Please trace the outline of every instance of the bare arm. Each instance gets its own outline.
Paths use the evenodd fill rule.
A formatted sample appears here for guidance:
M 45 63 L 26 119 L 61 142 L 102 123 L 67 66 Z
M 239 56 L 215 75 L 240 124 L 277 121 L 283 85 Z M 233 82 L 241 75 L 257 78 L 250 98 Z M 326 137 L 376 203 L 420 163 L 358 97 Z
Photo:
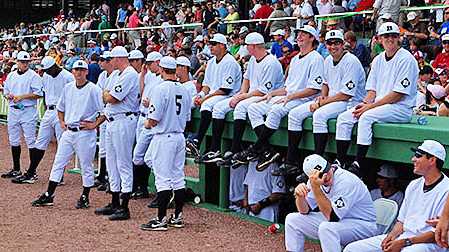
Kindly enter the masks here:
M 103 100 L 105 103 L 116 104 L 120 102 L 120 101 L 111 95 L 110 94 L 108 90 L 105 90 L 103 93 Z

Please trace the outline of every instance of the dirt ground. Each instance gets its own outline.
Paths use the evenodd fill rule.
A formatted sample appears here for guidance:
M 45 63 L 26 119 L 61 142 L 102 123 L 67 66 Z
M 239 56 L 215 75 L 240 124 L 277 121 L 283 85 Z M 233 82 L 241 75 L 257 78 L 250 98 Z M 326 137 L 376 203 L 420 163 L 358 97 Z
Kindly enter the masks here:
M 39 180 L 33 185 L 19 185 L 11 183 L 8 179 L 0 179 L 0 239 L 0 251 L 135 251 L 139 250 L 152 251 L 284 251 L 284 234 L 266 234 L 266 227 L 242 220 L 236 217 L 186 205 L 184 212 L 186 225 L 185 229 L 170 229 L 166 232 L 154 232 L 142 231 L 137 227 L 156 214 L 156 210 L 147 208 L 148 200 L 132 200 L 130 203 L 131 219 L 127 221 L 112 222 L 102 216 L 95 216 L 94 208 L 106 205 L 111 197 L 103 192 L 98 192 L 93 188 L 90 198 L 90 208 L 86 210 L 77 210 L 74 206 L 82 190 L 80 175 L 66 173 L 64 179 L 65 185 L 57 188 L 54 207 L 37 208 L 31 207 L 31 202 L 47 189 L 47 184 L 56 146 L 52 143 L 38 169 Z M 0 126 L 0 157 L 0 173 L 10 170 L 11 164 L 11 156 L 7 138 L 7 131 L 5 126 Z M 28 150 L 22 144 L 22 172 L 28 167 Z M 317 247 L 308 245 L 307 252 L 318 251 Z

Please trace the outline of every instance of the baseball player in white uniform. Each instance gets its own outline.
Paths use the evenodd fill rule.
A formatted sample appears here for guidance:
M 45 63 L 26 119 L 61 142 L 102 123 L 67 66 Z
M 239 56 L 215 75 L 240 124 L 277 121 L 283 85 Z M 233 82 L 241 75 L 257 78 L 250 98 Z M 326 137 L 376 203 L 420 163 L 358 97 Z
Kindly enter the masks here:
M 288 214 L 285 221 L 285 243 L 287 251 L 304 251 L 304 242 L 306 237 L 320 240 L 322 252 L 337 251 L 341 251 L 344 246 L 350 242 L 374 236 L 377 232 L 376 218 L 374 206 L 368 190 L 365 183 L 353 174 L 341 168 L 337 165 L 332 165 L 322 157 L 316 154 L 305 157 L 303 168 L 304 172 L 309 178 L 308 184 L 302 183 L 295 188 L 295 201 L 298 212 Z
M 177 68 L 176 75 L 178 79 L 178 80 L 188 91 L 190 93 L 192 97 L 194 97 L 198 94 L 196 86 L 194 81 L 190 79 L 190 74 L 191 64 L 190 60 L 186 57 L 185 56 L 181 56 L 176 58 Z M 196 107 L 195 106 L 192 100 L 192 108 Z
M 107 104 L 105 110 L 105 114 L 107 122 L 106 133 L 106 160 L 112 197 L 111 203 L 104 207 L 95 209 L 95 213 L 101 215 L 110 215 L 109 220 L 125 220 L 130 218 L 130 214 L 128 205 L 132 190 L 133 182 L 132 150 L 135 139 L 136 128 L 139 105 L 139 77 L 134 68 L 130 66 L 128 58 L 128 53 L 124 47 L 120 46 L 115 46 L 111 52 L 111 63 L 119 72 L 114 81 L 110 83 L 110 89 L 103 92 L 103 99 Z M 120 192 L 122 200 L 120 205 Z
M 148 115 L 148 109 L 150 102 L 149 98 L 153 89 L 163 81 L 160 74 L 159 60 L 163 57 L 159 52 L 151 52 L 147 57 L 145 66 L 140 74 L 140 84 L 143 86 L 140 105 L 140 114 L 136 129 L 136 145 L 133 152 L 134 176 L 134 192 L 132 196 L 134 199 L 143 198 L 149 198 L 148 187 L 148 181 L 151 170 L 144 162 L 144 157 L 152 138 L 151 129 L 147 129 L 144 127 L 144 123 Z
M 52 169 L 50 174 L 48 190 L 32 203 L 32 206 L 49 206 L 53 205 L 54 193 L 59 182 L 61 181 L 65 168 L 71 160 L 74 153 L 79 157 L 82 174 L 83 191 L 79 200 L 77 201 L 76 208 L 81 209 L 89 207 L 89 192 L 94 183 L 94 172 L 92 164 L 95 156 L 96 146 L 96 129 L 105 119 L 104 115 L 100 115 L 104 109 L 101 88 L 86 79 L 88 71 L 88 66 L 86 62 L 79 60 L 73 64 L 72 71 L 75 77 L 75 81 L 65 85 L 56 108 L 57 109 L 60 126 L 63 132 L 59 142 Z
M 184 131 L 187 120 L 190 118 L 191 110 L 191 97 L 188 91 L 180 83 L 176 81 L 176 59 L 167 56 L 160 59 L 160 65 L 164 82 L 155 87 L 151 93 L 149 114 L 145 126 L 152 129 L 153 137 L 145 157 L 146 163 L 152 165 L 155 177 L 155 183 L 157 192 L 158 206 L 158 216 L 152 219 L 148 223 L 140 225 L 140 229 L 153 231 L 156 230 L 163 231 L 167 230 L 168 225 L 179 228 L 184 227 L 182 212 L 185 199 L 185 177 L 184 173 L 185 153 L 185 144 Z M 174 193 L 175 211 L 167 221 L 166 215 L 167 209 L 173 189 Z
M 1 175 L 2 178 L 13 178 L 22 175 L 20 168 L 20 153 L 21 155 L 20 137 L 22 131 L 30 153 L 30 163 L 34 163 L 31 158 L 36 156 L 34 151 L 36 138 L 37 114 L 36 106 L 38 98 L 43 97 L 42 86 L 42 79 L 38 74 L 29 68 L 29 62 L 31 58 L 27 52 L 22 51 L 17 54 L 17 70 L 10 73 L 4 83 L 3 94 L 9 102 L 9 108 L 7 118 L 9 142 L 11 147 L 13 162 L 13 169 Z
M 244 163 L 258 159 L 258 171 L 265 169 L 268 165 L 279 157 L 279 153 L 274 153 L 266 146 L 269 146 L 269 139 L 279 126 L 281 119 L 289 113 L 293 109 L 298 106 L 314 99 L 319 93 L 321 89 L 323 81 L 323 72 L 324 60 L 314 48 L 317 44 L 317 31 L 312 27 L 307 25 L 299 29 L 297 40 L 298 45 L 300 49 L 300 53 L 293 58 L 287 71 L 287 75 L 284 87 L 273 91 L 265 95 L 261 101 L 250 105 L 248 109 L 248 115 L 252 126 L 258 138 L 257 142 L 248 149 L 234 155 L 235 162 Z M 295 140 L 289 135 L 289 146 L 291 145 L 290 141 Z
M 412 159 L 414 166 L 413 172 L 421 177 L 410 182 L 405 192 L 404 200 L 398 214 L 397 221 L 392 229 L 389 233 L 354 242 L 348 245 L 344 250 L 346 252 L 356 252 L 360 251 L 373 252 L 377 251 L 430 252 L 446 251 L 448 250 L 435 244 L 435 229 L 431 226 L 432 222 L 437 222 L 443 211 L 444 205 L 447 200 L 449 191 L 449 180 L 444 173 L 441 172 L 446 155 L 446 150 L 439 142 L 432 140 L 425 140 L 418 148 L 413 149 L 416 153 Z
M 245 41 L 251 56 L 247 69 L 243 77 L 242 87 L 238 93 L 219 102 L 214 106 L 212 114 L 212 142 L 208 153 L 205 154 L 202 161 L 206 163 L 228 160 L 230 160 L 233 154 L 241 150 L 241 142 L 246 125 L 247 112 L 250 105 L 262 99 L 262 97 L 268 93 L 281 87 L 284 79 L 282 66 L 275 56 L 271 55 L 266 51 L 264 39 L 261 34 L 254 32 L 245 37 Z M 233 141 L 231 151 L 222 156 L 220 151 L 221 145 L 221 139 L 225 123 L 225 116 L 229 111 L 233 111 L 234 122 Z
M 140 50 L 135 49 L 135 50 L 130 51 L 128 57 L 130 65 L 139 73 L 141 72 L 143 64 L 144 64 L 145 58 L 143 54 Z
M 314 100 L 307 102 L 291 110 L 288 115 L 288 136 L 294 138 L 289 140 L 290 145 L 287 154 L 286 162 L 279 168 L 280 174 L 289 173 L 293 171 L 298 171 L 299 167 L 297 163 L 299 154 L 297 148 L 302 137 L 303 121 L 308 117 L 313 115 L 313 129 L 315 144 L 315 154 L 323 155 L 327 142 L 328 128 L 327 123 L 329 119 L 335 118 L 341 113 L 361 102 L 365 94 L 364 90 L 365 86 L 365 73 L 363 67 L 357 57 L 349 52 L 344 50 L 344 38 L 343 33 L 339 30 L 332 30 L 326 33 L 325 39 L 330 55 L 325 59 L 324 66 L 323 83 L 321 91 L 321 95 Z
M 211 51 L 214 57 L 208 61 L 205 73 L 202 90 L 195 96 L 194 101 L 195 105 L 200 107 L 201 116 L 200 120 L 200 124 L 195 138 L 187 141 L 187 152 L 199 157 L 200 154 L 199 147 L 200 146 L 212 119 L 212 115 L 213 107 L 219 102 L 235 94 L 240 88 L 242 75 L 240 66 L 233 56 L 227 52 L 227 39 L 223 34 L 216 33 L 210 41 Z
M 399 40 L 399 28 L 395 23 L 389 22 L 383 23 L 378 31 L 380 39 L 385 51 L 379 55 L 373 60 L 371 69 L 366 84 L 367 94 L 361 103 L 357 105 L 353 108 L 339 115 L 337 119 L 336 133 L 337 153 L 337 160 L 341 163 L 346 161 L 346 154 L 349 147 L 354 124 L 358 122 L 357 139 L 357 148 L 356 161 L 352 163 L 348 169 L 356 174 L 360 174 L 360 166 L 365 157 L 372 142 L 372 125 L 377 122 L 389 123 L 387 122 L 404 123 L 410 122 L 416 101 L 417 87 L 419 68 L 417 62 L 411 53 L 400 47 Z
M 99 128 L 99 149 L 100 167 L 98 176 L 96 177 L 94 186 L 98 186 L 97 189 L 99 191 L 107 191 L 109 185 L 107 179 L 106 154 L 105 140 L 106 134 L 106 123 L 102 123 Z M 109 90 L 108 87 L 113 80 L 118 76 L 118 71 L 114 70 L 114 66 L 110 63 L 112 58 L 111 57 L 111 51 L 104 51 L 100 57 L 99 64 L 103 70 L 100 74 L 98 78 L 97 85 L 103 90 L 101 91 Z
M 58 66 L 53 58 L 49 56 L 45 56 L 41 62 L 42 68 L 44 72 L 43 77 L 43 87 L 46 110 L 40 122 L 40 124 L 37 138 L 33 149 L 30 149 L 30 165 L 28 171 L 23 175 L 12 179 L 12 183 L 26 183 L 33 184 L 37 178 L 36 170 L 53 136 L 59 141 L 62 134 L 62 130 L 60 127 L 58 116 L 56 110 L 56 106 L 66 84 L 74 81 L 73 74 Z
M 243 207 L 248 209 L 250 215 L 272 222 L 278 222 L 279 204 L 280 199 L 286 191 L 286 185 L 283 176 L 271 176 L 271 170 L 276 169 L 277 163 L 271 163 L 268 168 L 262 171 L 256 171 L 257 162 L 249 162 L 248 167 L 248 172 L 245 177 L 244 183 L 245 187 L 245 199 Z

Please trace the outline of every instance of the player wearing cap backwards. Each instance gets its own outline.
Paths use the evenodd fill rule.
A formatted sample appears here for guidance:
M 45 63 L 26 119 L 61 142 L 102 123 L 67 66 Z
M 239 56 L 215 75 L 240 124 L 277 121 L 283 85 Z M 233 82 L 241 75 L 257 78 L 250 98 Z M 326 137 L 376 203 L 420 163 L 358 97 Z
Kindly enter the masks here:
M 262 170 L 278 158 L 279 154 L 271 151 L 268 147 L 269 145 L 268 140 L 280 125 L 280 120 L 293 109 L 298 106 L 314 99 L 319 93 L 321 89 L 323 81 L 323 71 L 324 61 L 320 54 L 314 50 L 317 44 L 317 31 L 311 26 L 306 25 L 299 29 L 297 39 L 297 43 L 300 49 L 300 53 L 292 58 L 290 67 L 287 71 L 287 76 L 284 87 L 270 92 L 265 95 L 262 100 L 251 105 L 248 109 L 248 115 L 252 126 L 258 138 L 257 142 L 248 149 L 234 155 L 235 162 L 245 163 L 259 159 L 257 170 Z M 289 142 L 292 138 L 289 135 Z
M 337 160 L 341 163 L 346 161 L 346 155 L 349 147 L 354 124 L 358 122 L 357 139 L 357 149 L 356 158 L 349 168 L 349 170 L 360 175 L 360 166 L 365 157 L 372 142 L 372 125 L 377 122 L 389 123 L 387 122 L 403 123 L 410 122 L 416 101 L 417 87 L 419 68 L 417 62 L 411 53 L 400 47 L 399 34 L 399 28 L 395 23 L 389 22 L 382 24 L 378 32 L 380 39 L 385 51 L 379 55 L 373 60 L 371 68 L 366 84 L 367 94 L 361 103 L 357 105 L 353 108 L 339 115 L 337 119 L 336 133 L 337 153 Z
M 26 176 L 34 181 L 34 173 L 32 176 L 33 168 L 37 167 L 36 160 L 37 160 L 35 146 L 36 135 L 37 113 L 36 107 L 37 99 L 43 96 L 42 87 L 42 80 L 38 74 L 29 68 L 29 63 L 31 59 L 30 55 L 24 51 L 20 51 L 17 56 L 17 70 L 10 73 L 4 82 L 3 93 L 9 104 L 9 108 L 7 117 L 9 141 L 11 148 L 13 163 L 13 169 L 1 175 L 2 178 L 13 178 L 21 175 L 20 166 L 20 156 L 21 152 L 20 141 L 20 135 L 22 131 L 30 154 L 30 169 L 27 170 L 31 173 Z
M 410 182 L 405 192 L 404 200 L 398 214 L 396 222 L 390 233 L 376 236 L 349 244 L 344 250 L 345 252 L 374 251 L 432 252 L 447 251 L 446 248 L 439 247 L 434 240 L 439 241 L 438 236 L 439 231 L 434 229 L 431 225 L 438 221 L 438 218 L 444 214 L 443 209 L 448 197 L 449 180 L 442 171 L 446 153 L 445 149 L 439 142 L 432 140 L 425 140 L 418 148 L 412 149 L 415 153 L 412 160 L 414 166 L 413 173 L 421 177 Z
M 87 80 L 88 66 L 86 62 L 79 60 L 74 63 L 72 71 L 74 75 L 75 81 L 65 85 L 56 108 L 57 109 L 60 126 L 63 132 L 59 142 L 52 169 L 50 175 L 48 187 L 47 191 L 34 201 L 32 202 L 32 206 L 49 206 L 53 205 L 54 193 L 58 184 L 61 180 L 65 168 L 72 158 L 74 153 L 79 157 L 82 174 L 83 191 L 79 200 L 77 202 L 76 209 L 89 208 L 89 195 L 90 189 L 94 184 L 94 172 L 92 164 L 95 156 L 96 144 L 96 129 L 105 119 L 104 115 L 99 114 L 104 108 L 102 97 L 101 88 Z
M 144 162 L 144 157 L 152 138 L 151 129 L 147 129 L 144 127 L 144 123 L 148 115 L 148 110 L 150 102 L 149 98 L 153 89 L 163 81 L 160 72 L 159 62 L 162 56 L 159 52 L 152 52 L 147 55 L 146 64 L 142 67 L 142 71 L 140 73 L 140 86 L 142 91 L 141 93 L 140 114 L 136 129 L 136 145 L 133 152 L 134 176 L 134 192 L 132 196 L 134 199 L 143 198 L 149 198 L 148 187 L 148 181 L 151 170 Z
M 363 67 L 357 57 L 344 49 L 344 37 L 342 32 L 338 30 L 327 31 L 325 39 L 327 48 L 330 54 L 325 60 L 324 65 L 323 83 L 321 91 L 321 95 L 314 100 L 307 102 L 291 110 L 288 115 L 288 132 L 289 142 L 286 161 L 280 168 L 281 173 L 300 169 L 297 164 L 299 155 L 298 148 L 302 135 L 302 125 L 304 120 L 308 117 L 313 115 L 313 128 L 315 149 L 315 153 L 321 155 L 324 153 L 327 141 L 328 133 L 327 120 L 335 118 L 341 113 L 361 102 L 365 94 L 364 90 L 365 82 L 365 73 Z
M 264 39 L 262 35 L 254 32 L 249 34 L 245 39 L 245 43 L 251 56 L 247 69 L 243 77 L 242 87 L 238 93 L 219 102 L 214 106 L 212 115 L 213 119 L 212 124 L 212 141 L 210 151 L 203 156 L 202 161 L 206 163 L 226 160 L 230 161 L 233 154 L 241 151 L 241 142 L 246 125 L 246 118 L 248 109 L 250 105 L 259 101 L 265 95 L 275 90 L 283 85 L 283 71 L 282 66 L 275 56 L 268 54 L 264 46 Z M 234 123 L 233 140 L 230 152 L 226 152 L 223 157 L 220 151 L 221 143 L 221 138 L 224 128 L 226 114 L 233 110 Z
M 12 179 L 12 183 L 24 183 L 33 184 L 37 179 L 36 170 L 45 153 L 49 143 L 55 134 L 58 141 L 61 137 L 62 131 L 56 110 L 56 106 L 59 99 L 66 84 L 74 81 L 73 74 L 58 66 L 52 57 L 46 56 L 41 62 L 42 68 L 44 72 L 43 77 L 43 86 L 46 108 L 44 115 L 41 120 L 38 135 L 33 149 L 30 149 L 30 165 L 28 171 L 23 175 Z
M 214 57 L 208 61 L 205 73 L 202 89 L 194 98 L 195 106 L 200 106 L 201 117 L 200 120 L 200 124 L 195 138 L 187 141 L 186 147 L 188 152 L 196 156 L 200 156 L 199 147 L 200 146 L 212 119 L 212 115 L 213 107 L 219 102 L 235 94 L 240 89 L 241 83 L 241 68 L 237 61 L 227 51 L 227 41 L 224 35 L 216 33 L 210 41 L 210 48 Z
M 115 79 L 103 93 L 103 99 L 106 104 L 105 113 L 107 121 L 106 134 L 106 162 L 108 171 L 110 187 L 112 194 L 112 202 L 105 207 L 96 209 L 95 213 L 101 215 L 110 215 L 109 220 L 125 220 L 130 218 L 130 214 L 128 206 L 133 184 L 132 150 L 135 139 L 139 100 L 139 91 L 138 74 L 133 67 L 129 66 L 128 53 L 124 47 L 118 46 L 111 50 L 111 63 L 115 69 L 119 71 Z M 120 192 L 122 200 L 120 205 Z
M 183 134 L 185 129 L 186 121 L 190 119 L 192 98 L 186 89 L 180 83 L 176 81 L 176 68 L 177 64 L 175 59 L 171 57 L 164 57 L 160 60 L 161 74 L 164 81 L 153 89 L 150 95 L 150 104 L 149 114 L 144 126 L 151 129 L 153 137 L 148 150 L 145 156 L 145 161 L 148 165 L 152 165 L 155 176 L 155 183 L 157 192 L 158 206 L 158 216 L 152 219 L 147 223 L 140 226 L 142 230 L 163 231 L 167 230 L 168 225 L 179 228 L 184 227 L 182 212 L 185 199 L 185 178 L 184 174 L 185 152 L 185 139 Z M 172 191 L 174 191 L 175 209 L 175 213 L 167 220 L 166 214 Z
M 105 138 L 106 134 L 106 123 L 102 123 L 99 128 L 100 133 L 99 142 L 99 150 L 100 166 L 99 173 L 95 180 L 95 186 L 99 186 L 97 188 L 98 191 L 106 191 L 108 188 L 108 182 L 106 178 L 107 177 L 106 156 Z M 110 89 L 108 86 L 113 83 L 118 74 L 118 71 L 114 70 L 114 67 L 111 63 L 111 51 L 104 51 L 100 58 L 99 64 L 103 72 L 100 73 L 97 83 L 100 88 L 104 91 Z
M 374 236 L 377 232 L 376 218 L 374 206 L 368 190 L 365 184 L 358 177 L 336 165 L 332 165 L 319 155 L 314 154 L 305 158 L 303 166 L 304 173 L 309 177 L 308 183 L 301 183 L 296 187 L 294 192 L 296 205 L 298 212 L 288 214 L 285 221 L 285 245 L 287 251 L 304 251 L 304 242 L 306 237 L 320 240 L 322 252 L 337 251 L 341 251 L 344 246 L 350 242 Z M 363 249 L 358 251 L 368 251 Z

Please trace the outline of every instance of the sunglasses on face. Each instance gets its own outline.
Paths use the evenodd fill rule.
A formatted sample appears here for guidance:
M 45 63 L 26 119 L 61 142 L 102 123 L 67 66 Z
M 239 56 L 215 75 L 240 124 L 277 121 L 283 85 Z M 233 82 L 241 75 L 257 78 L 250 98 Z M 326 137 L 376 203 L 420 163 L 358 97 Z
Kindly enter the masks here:
M 443 14 L 448 15 L 449 13 L 449 12 L 446 12 Z
M 415 152 L 414 155 L 414 157 L 418 159 L 422 157 L 423 155 L 423 154 L 419 152 Z
M 219 43 L 218 42 L 212 41 L 208 43 L 210 44 L 208 45 L 215 46 Z
M 328 40 L 330 41 L 326 41 L 326 45 L 332 46 L 333 45 L 340 45 L 344 42 L 337 40 Z
M 447 44 L 445 45 L 449 44 L 449 41 L 447 40 L 443 41 L 442 40 L 442 44 Z
M 382 35 L 382 37 L 387 39 L 388 38 L 397 38 L 400 36 L 397 34 L 386 34 Z

